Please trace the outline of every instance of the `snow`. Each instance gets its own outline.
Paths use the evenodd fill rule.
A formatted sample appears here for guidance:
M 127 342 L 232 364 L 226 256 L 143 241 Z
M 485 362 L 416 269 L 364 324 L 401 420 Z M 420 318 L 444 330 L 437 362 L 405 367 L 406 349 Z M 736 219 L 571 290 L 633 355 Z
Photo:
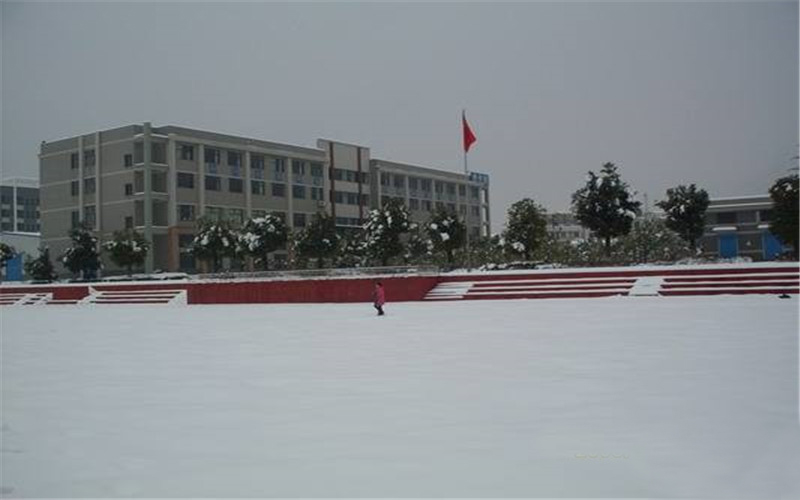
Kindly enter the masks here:
M 85 306 L 5 307 L 2 311 L 2 487 L 5 495 L 29 497 L 387 497 L 633 497 L 800 498 L 796 471 L 800 469 L 797 405 L 798 300 L 773 297 L 636 298 L 390 303 L 385 317 L 377 318 L 369 304 L 162 306 Z
M 444 242 L 449 240 L 450 238 L 449 234 L 444 232 L 440 233 L 439 234 L 440 240 Z

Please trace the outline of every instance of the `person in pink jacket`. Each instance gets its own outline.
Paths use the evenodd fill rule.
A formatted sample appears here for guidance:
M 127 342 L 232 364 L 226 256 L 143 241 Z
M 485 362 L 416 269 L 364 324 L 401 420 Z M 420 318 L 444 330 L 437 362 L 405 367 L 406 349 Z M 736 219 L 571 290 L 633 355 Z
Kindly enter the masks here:
M 383 286 L 381 282 L 377 280 L 373 293 L 373 304 L 377 311 L 379 316 L 384 315 L 383 306 L 385 303 L 385 294 Z

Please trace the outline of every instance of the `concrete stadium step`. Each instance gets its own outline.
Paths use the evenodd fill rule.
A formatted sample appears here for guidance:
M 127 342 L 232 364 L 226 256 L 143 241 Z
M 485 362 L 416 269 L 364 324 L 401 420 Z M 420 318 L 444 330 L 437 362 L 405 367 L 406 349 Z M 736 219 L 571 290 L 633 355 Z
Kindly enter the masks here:
M 82 304 L 151 304 L 174 305 L 186 305 L 187 301 L 187 293 L 184 289 L 120 290 L 99 290 L 94 288 L 90 288 L 90 294 L 79 302 Z
M 771 268 L 759 269 L 734 268 L 726 269 L 687 269 L 685 275 L 676 274 L 674 270 L 668 270 L 661 275 L 658 270 L 639 271 L 630 269 L 620 269 L 616 276 L 611 271 L 578 273 L 560 272 L 534 274 L 524 272 L 514 275 L 475 275 L 466 280 L 464 276 L 446 277 L 425 295 L 425 300 L 477 300 L 531 298 L 580 298 L 622 296 L 650 296 L 742 294 L 800 294 L 800 268 L 778 269 Z
M 52 297 L 52 293 L 4 293 L 0 295 L 0 305 L 45 305 Z

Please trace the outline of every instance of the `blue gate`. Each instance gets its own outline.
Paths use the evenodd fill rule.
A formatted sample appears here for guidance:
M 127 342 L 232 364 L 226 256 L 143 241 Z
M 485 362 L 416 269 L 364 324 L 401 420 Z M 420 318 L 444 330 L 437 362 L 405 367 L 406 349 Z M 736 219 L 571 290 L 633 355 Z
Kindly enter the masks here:
M 737 257 L 738 253 L 738 249 L 737 234 L 723 234 L 719 236 L 719 249 L 720 257 L 725 258 L 730 258 Z
M 766 230 L 763 235 L 764 260 L 772 260 L 778 256 L 782 253 L 782 243 L 771 233 Z
M 5 271 L 5 281 L 22 281 L 23 277 L 23 256 L 20 252 L 11 259 L 7 261 Z

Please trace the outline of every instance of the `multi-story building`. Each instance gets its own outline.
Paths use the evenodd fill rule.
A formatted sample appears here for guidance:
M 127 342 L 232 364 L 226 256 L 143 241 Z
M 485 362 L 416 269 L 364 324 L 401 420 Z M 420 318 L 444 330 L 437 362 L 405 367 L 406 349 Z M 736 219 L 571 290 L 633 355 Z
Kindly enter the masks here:
M 22 178 L 10 178 L 0 182 L 0 231 L 6 232 L 39 233 L 40 229 L 39 196 L 39 185 L 36 179 Z
M 360 227 L 370 207 L 378 207 L 387 196 L 401 196 L 418 219 L 435 206 L 427 203 L 422 211 L 422 199 L 412 193 L 423 189 L 404 184 L 403 196 L 380 183 L 380 173 L 405 176 L 430 186 L 442 186 L 442 193 L 450 193 L 449 183 L 458 195 L 428 198 L 431 202 L 456 203 L 468 208 L 470 229 L 474 234 L 489 233 L 488 177 L 481 174 L 464 175 L 370 159 L 370 148 L 320 138 L 315 149 L 174 126 L 152 127 L 150 122 L 107 130 L 42 144 L 40 154 L 42 237 L 54 255 L 59 255 L 68 245 L 67 230 L 82 222 L 91 227 L 101 240 L 110 238 L 114 231 L 134 227 L 153 243 L 145 265 L 146 270 L 194 270 L 194 260 L 188 251 L 196 229 L 196 221 L 201 216 L 238 223 L 270 212 L 282 216 L 292 230 L 302 229 L 314 214 L 321 211 L 331 214 L 339 227 Z
M 757 195 L 726 198 L 711 199 L 706 214 L 705 232 L 701 239 L 701 246 L 704 256 L 711 257 L 731 258 L 740 256 L 749 257 L 755 260 L 772 260 L 784 251 L 781 242 L 768 230 L 772 215 L 773 202 L 768 195 Z
M 373 159 L 370 163 L 372 176 L 372 197 L 380 204 L 389 199 L 396 199 L 402 202 L 409 210 L 412 220 L 419 223 L 427 220 L 433 210 L 443 208 L 458 214 L 467 224 L 469 238 L 476 238 L 490 235 L 489 178 L 484 174 L 473 173 L 467 175 L 377 159 Z

